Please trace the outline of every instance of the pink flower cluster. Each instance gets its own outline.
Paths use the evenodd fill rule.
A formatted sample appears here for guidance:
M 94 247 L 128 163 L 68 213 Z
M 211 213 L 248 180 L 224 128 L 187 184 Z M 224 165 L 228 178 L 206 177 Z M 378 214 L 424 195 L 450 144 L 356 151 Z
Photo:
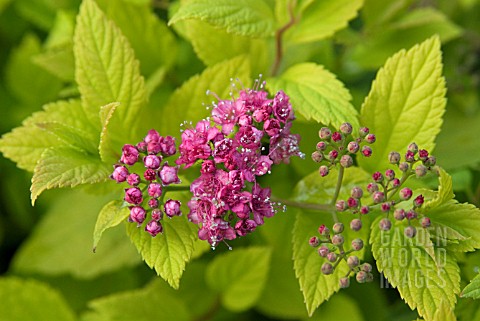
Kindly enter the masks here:
M 269 99 L 267 92 L 263 90 L 264 82 L 258 88 L 241 90 L 237 98 L 229 100 L 219 100 L 213 106 L 211 117 L 197 123 L 195 127 L 186 129 L 182 132 L 182 141 L 179 147 L 180 158 L 175 162 L 188 168 L 197 162 L 201 162 L 201 176 L 193 182 L 190 189 L 194 196 L 188 204 L 190 209 L 189 220 L 200 226 L 199 238 L 208 241 L 213 247 L 221 241 L 234 239 L 253 231 L 259 225 L 264 224 L 264 218 L 273 216 L 276 212 L 275 205 L 270 199 L 270 189 L 260 187 L 256 180 L 260 176 L 270 173 L 273 164 L 288 163 L 291 156 L 303 156 L 299 149 L 300 136 L 290 132 L 292 122 L 295 118 L 288 96 L 282 91 L 277 92 L 273 99 Z
M 124 201 L 128 204 L 130 211 L 129 222 L 135 222 L 140 227 L 146 219 L 149 213 L 151 218 L 145 226 L 145 231 L 154 236 L 164 231 L 161 222 L 164 214 L 170 217 L 181 215 L 180 201 L 170 199 L 163 201 L 164 190 L 168 185 L 181 183 L 178 177 L 178 166 L 169 166 L 168 162 L 164 162 L 165 158 L 176 154 L 176 148 L 174 139 L 170 136 L 163 137 L 156 131 L 152 129 L 148 133 L 144 139 L 135 146 L 128 144 L 124 145 L 122 149 L 122 154 L 119 163 L 115 165 L 114 171 L 110 177 L 118 183 L 126 182 L 129 186 L 125 191 Z M 140 166 L 136 165 L 138 163 L 142 164 Z

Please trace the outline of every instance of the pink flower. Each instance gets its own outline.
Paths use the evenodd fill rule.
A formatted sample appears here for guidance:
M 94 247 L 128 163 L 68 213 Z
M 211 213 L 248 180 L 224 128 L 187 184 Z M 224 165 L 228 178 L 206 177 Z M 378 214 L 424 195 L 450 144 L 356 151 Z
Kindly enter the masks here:
M 242 147 L 254 150 L 259 148 L 261 144 L 261 139 L 263 135 L 263 132 L 259 130 L 252 126 L 242 126 L 238 131 L 235 136 L 235 139 Z
M 131 204 L 137 205 L 141 203 L 142 203 L 143 199 L 142 193 L 140 189 L 136 187 L 132 187 L 125 190 L 125 201 Z
M 157 222 L 156 220 L 152 220 L 148 222 L 145 228 L 145 232 L 146 231 L 153 237 L 154 237 L 158 234 L 163 232 L 163 228 L 160 222 Z
M 215 106 L 212 111 L 212 117 L 214 122 L 222 127 L 222 133 L 227 135 L 231 132 L 233 128 L 237 123 L 240 117 L 244 115 L 245 113 L 244 103 L 240 100 L 233 100 L 235 101 L 227 100 L 221 100 Z
M 254 216 L 254 220 L 258 226 L 264 224 L 264 217 L 272 217 L 275 213 L 271 202 L 270 201 L 271 190 L 268 188 L 261 188 L 256 182 L 252 190 L 252 197 L 251 206 Z
M 122 149 L 122 154 L 120 159 L 120 163 L 121 162 L 127 165 L 133 165 L 137 162 L 139 157 L 139 153 L 135 146 L 129 144 L 125 144 Z
M 280 90 L 276 95 L 273 101 L 273 111 L 276 118 L 280 121 L 284 123 L 290 120 L 294 120 L 294 116 L 291 104 L 289 102 L 289 98 L 284 92 Z

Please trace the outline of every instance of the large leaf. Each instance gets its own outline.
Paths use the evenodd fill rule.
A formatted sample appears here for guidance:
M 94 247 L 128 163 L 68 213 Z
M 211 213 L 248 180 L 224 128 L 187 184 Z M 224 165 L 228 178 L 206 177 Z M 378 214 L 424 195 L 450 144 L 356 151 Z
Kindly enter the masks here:
M 93 251 L 95 252 L 98 244 L 104 232 L 108 229 L 114 227 L 118 225 L 122 222 L 126 220 L 130 213 L 127 207 L 122 207 L 123 201 L 113 200 L 108 203 L 103 207 L 98 215 L 97 220 L 95 226 L 93 237 Z
M 263 0 L 192 0 L 183 4 L 170 20 L 168 24 L 173 24 L 179 21 L 187 19 L 199 19 L 207 22 L 218 28 L 225 29 L 227 32 L 246 36 L 263 37 L 273 35 L 274 29 L 274 16 L 272 11 L 268 4 Z
M 124 142 L 138 137 L 136 131 L 140 120 L 139 113 L 146 100 L 147 96 L 143 78 L 140 74 L 138 62 L 135 58 L 133 50 L 125 37 L 121 32 L 104 14 L 98 7 L 93 0 L 87 0 L 82 2 L 77 20 L 74 39 L 74 49 L 76 69 L 75 76 L 81 95 L 83 105 L 91 121 L 100 129 L 99 113 L 100 107 L 112 102 L 119 102 L 120 104 L 112 118 L 110 132 L 115 147 L 120 149 Z
M 377 140 L 373 146 L 374 152 L 372 156 L 366 160 L 359 160 L 362 167 L 370 171 L 380 170 L 388 166 L 387 154 L 391 151 L 405 152 L 408 145 L 412 142 L 416 142 L 419 147 L 431 151 L 434 147 L 435 136 L 439 133 L 442 122 L 442 116 L 445 110 L 445 81 L 442 75 L 442 67 L 439 37 L 433 37 L 407 51 L 402 50 L 389 59 L 384 66 L 378 73 L 371 90 L 362 107 L 360 117 L 362 125 L 369 127 L 377 136 Z
M 480 298 L 480 274 L 479 274 L 464 288 L 461 294 L 462 297 L 467 297 L 471 298 L 476 299 Z
M 49 321 L 53 320 L 60 321 L 71 321 L 76 320 L 74 313 L 63 298 L 60 293 L 43 283 L 32 280 L 23 280 L 16 278 L 0 278 L 0 312 L 1 310 L 0 320 L 5 321 L 25 321 L 34 319 L 40 321 Z
M 429 244 L 428 231 L 417 227 L 418 235 L 414 238 L 408 238 L 404 236 L 403 229 L 405 225 L 398 223 L 389 231 L 382 231 L 379 227 L 380 216 L 372 224 L 372 230 L 370 240 L 374 257 L 379 271 L 383 273 L 393 287 L 398 288 L 402 297 L 412 309 L 416 308 L 418 312 L 426 321 L 435 320 L 435 313 L 444 300 L 448 308 L 452 309 L 456 301 L 456 295 L 460 290 L 460 278 L 458 264 L 444 248 L 435 248 L 435 260 L 424 246 Z M 427 237 L 418 237 L 423 233 Z
M 250 82 L 250 68 L 247 60 L 243 57 L 236 58 L 222 62 L 206 69 L 199 75 L 193 76 L 174 92 L 164 110 L 163 118 L 160 118 L 162 131 L 170 134 L 179 133 L 181 123 L 185 121 L 198 121 L 208 116 L 211 113 L 206 109 L 205 105 L 211 105 L 211 101 L 215 98 L 206 94 L 207 90 L 217 94 L 221 98 L 227 98 L 232 89 L 231 84 L 231 78 L 239 78 L 247 87 Z M 175 110 L 174 114 L 171 110 Z
M 352 98 L 349 92 L 334 74 L 326 70 L 323 66 L 312 63 L 302 63 L 291 67 L 287 70 L 278 78 L 272 78 L 268 80 L 267 85 L 276 91 L 281 90 L 285 91 L 291 98 L 293 104 L 293 108 L 308 120 L 312 119 L 323 124 L 337 127 L 344 122 L 350 122 L 354 127 L 358 128 L 357 110 L 352 106 L 350 102 Z
M 104 163 L 99 159 L 76 149 L 68 147 L 60 147 L 56 148 L 49 148 L 44 151 L 35 168 L 32 180 L 31 193 L 32 205 L 38 197 L 44 190 L 61 187 L 74 187 L 81 184 L 91 184 L 106 181 L 111 172 L 111 168 Z
M 206 272 L 206 277 L 207 283 L 211 288 L 220 293 L 222 303 L 227 308 L 233 311 L 241 311 L 246 310 L 254 305 L 260 297 L 262 291 L 267 279 L 271 254 L 271 250 L 266 247 L 251 247 L 244 249 L 239 249 L 216 256 L 209 266 Z
M 356 17 L 358 10 L 363 6 L 363 0 L 338 0 L 334 1 L 324 0 L 311 1 L 310 5 L 304 9 L 297 24 L 290 28 L 286 34 L 286 39 L 292 42 L 298 43 L 313 42 L 329 37 L 339 30 L 347 27 L 349 21 Z
M 297 216 L 293 232 L 293 253 L 295 273 L 299 281 L 301 290 L 304 297 L 308 313 L 310 317 L 319 305 L 340 289 L 339 279 L 345 275 L 349 269 L 345 261 L 341 261 L 333 275 L 324 275 L 321 271 L 322 264 L 327 260 L 319 256 L 316 250 L 309 245 L 308 241 L 311 236 L 318 235 L 317 229 L 322 223 L 331 228 L 334 222 L 331 213 L 326 211 L 313 212 L 298 209 Z M 321 178 L 317 172 L 311 174 L 298 183 L 295 192 L 296 200 L 309 203 L 329 203 L 335 191 L 336 179 L 335 170 L 326 177 Z M 340 197 L 348 197 L 350 188 L 366 181 L 368 175 L 358 168 L 353 168 L 345 172 L 344 182 Z M 357 238 L 368 239 L 368 229 L 364 228 L 357 232 L 351 231 L 348 227 L 352 217 L 349 212 L 339 216 L 339 220 L 347 227 L 343 233 L 347 247 L 353 239 Z M 363 258 L 363 251 L 356 253 L 359 258 Z M 369 221 L 365 217 L 363 220 Z
M 96 253 L 92 252 L 91 242 L 97 216 L 103 205 L 112 198 L 112 193 L 105 196 L 92 195 L 76 190 L 58 191 L 56 201 L 47 210 L 44 217 L 36 227 L 34 231 L 15 254 L 12 265 L 13 272 L 27 274 L 39 274 L 51 276 L 58 276 L 68 274 L 78 278 L 89 279 L 124 268 L 135 266 L 142 262 L 136 250 L 132 245 L 122 228 L 111 229 L 103 234 L 102 241 L 98 247 Z

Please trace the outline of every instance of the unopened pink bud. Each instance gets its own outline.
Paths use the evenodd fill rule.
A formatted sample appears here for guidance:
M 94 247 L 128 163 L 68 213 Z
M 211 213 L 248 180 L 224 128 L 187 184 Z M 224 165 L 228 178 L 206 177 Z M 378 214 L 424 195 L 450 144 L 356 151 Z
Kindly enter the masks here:
M 391 169 L 387 169 L 385 172 L 385 178 L 389 181 L 393 180 L 395 177 L 395 172 Z
M 340 128 L 340 130 L 343 134 L 347 135 L 351 134 L 353 129 L 351 124 L 347 122 L 342 124 L 341 123 L 339 130 Z
M 116 166 L 110 178 L 114 180 L 118 183 L 120 183 L 126 181 L 128 177 L 129 173 L 128 169 L 124 166 Z
M 318 254 L 322 257 L 326 257 L 329 252 L 330 254 L 330 250 L 324 245 L 323 245 L 318 248 Z
M 329 235 L 329 231 L 328 227 L 327 227 L 323 224 L 319 226 L 318 230 L 319 234 L 323 236 L 328 235 Z
M 351 230 L 355 231 L 359 231 L 362 227 L 362 223 L 360 219 L 354 219 L 350 222 L 350 226 Z
M 407 226 L 404 230 L 404 234 L 406 237 L 411 238 L 415 237 L 415 236 L 417 232 L 415 227 L 411 226 Z
M 332 141 L 334 142 L 338 142 L 342 141 L 343 137 L 341 133 L 337 132 L 334 132 L 331 137 Z
M 366 157 L 370 157 L 372 154 L 372 149 L 368 146 L 364 145 L 361 150 L 361 153 Z
M 154 198 L 157 198 L 161 196 L 162 194 L 162 188 L 161 184 L 157 183 L 150 183 L 148 187 L 148 195 Z
M 321 141 L 317 143 L 316 147 L 318 151 L 324 151 L 326 149 L 327 145 L 325 142 Z
M 153 237 L 154 237 L 158 234 L 163 232 L 163 228 L 160 222 L 154 221 L 156 220 L 151 220 L 150 223 L 149 221 L 145 227 L 145 231 L 146 231 Z
M 336 207 L 337 211 L 342 212 L 346 210 L 347 208 L 347 204 L 344 200 L 340 200 L 336 202 Z
M 353 160 L 351 156 L 349 155 L 343 155 L 340 160 L 339 162 L 342 167 L 347 168 L 351 167 L 353 164 Z
M 431 222 L 430 218 L 426 217 L 423 217 L 421 221 L 421 224 L 423 228 L 427 228 L 431 226 Z
M 146 168 L 154 169 L 158 169 L 160 166 L 161 162 L 161 158 L 155 155 L 148 155 L 144 157 L 143 161 Z
M 372 176 L 373 180 L 377 183 L 379 183 L 383 182 L 384 177 L 383 176 L 380 172 L 375 172 Z
M 180 201 L 170 199 L 165 202 L 164 207 L 165 213 L 168 217 L 179 216 L 181 215 L 181 205 Z
M 399 195 L 400 199 L 404 200 L 408 200 L 412 197 L 413 191 L 409 188 L 405 187 L 399 191 Z
M 144 178 L 148 181 L 153 181 L 155 180 L 157 176 L 157 172 L 155 170 L 151 169 L 146 169 L 144 173 Z
M 418 151 L 418 155 L 420 160 L 424 161 L 428 158 L 429 154 L 427 150 L 423 149 L 422 149 Z
M 358 199 L 351 197 L 347 200 L 347 204 L 349 208 L 357 208 L 359 204 L 359 203 Z
M 320 139 L 325 140 L 331 139 L 330 138 L 332 133 L 331 133 L 330 129 L 326 127 L 322 127 L 319 132 L 319 135 Z
M 386 218 L 382 218 L 384 219 L 380 220 L 379 225 L 380 229 L 384 231 L 389 231 L 391 229 L 391 225 L 392 225 L 390 220 Z
M 369 134 L 369 128 L 365 127 L 363 127 L 359 129 L 359 135 L 362 139 L 363 138 L 368 134 Z
M 140 189 L 136 187 L 132 187 L 125 190 L 125 201 L 131 204 L 133 204 L 137 205 L 141 203 L 142 203 L 143 199 L 142 193 Z
M 178 177 L 178 166 L 169 166 L 166 162 L 159 172 L 159 176 L 161 180 L 164 185 L 168 185 L 173 183 L 177 184 L 180 183 L 180 179 Z
M 414 199 L 413 203 L 414 207 L 420 207 L 424 202 L 424 196 L 420 194 L 421 195 L 419 195 Z
M 373 144 L 376 140 L 376 136 L 373 134 L 369 134 L 365 136 L 365 141 L 370 144 Z
M 162 219 L 163 218 L 163 214 L 161 210 L 157 208 L 156 208 L 152 210 L 152 219 L 158 221 Z
M 323 165 L 319 167 L 319 173 L 321 177 L 323 177 L 327 176 L 329 172 L 329 168 L 327 166 Z
M 353 154 L 357 153 L 359 149 L 359 144 L 357 142 L 353 141 L 352 141 L 348 143 L 347 148 L 348 152 L 352 153 Z
M 129 221 L 137 223 L 138 227 L 139 226 L 143 223 L 145 219 L 146 213 L 145 209 L 139 206 L 134 206 L 130 208 L 130 212 Z
M 320 241 L 318 237 L 314 236 L 309 239 L 309 245 L 313 247 L 317 247 L 320 243 Z
M 137 174 L 135 173 L 131 173 L 127 178 L 127 183 L 132 186 L 137 186 L 140 182 L 140 176 Z
M 125 144 L 122 149 L 122 154 L 120 160 L 123 163 L 127 165 L 133 165 L 138 161 L 139 153 L 135 146 L 129 144 Z
M 369 183 L 367 186 L 367 191 L 371 194 L 375 192 L 379 191 L 379 188 L 377 184 L 375 183 Z

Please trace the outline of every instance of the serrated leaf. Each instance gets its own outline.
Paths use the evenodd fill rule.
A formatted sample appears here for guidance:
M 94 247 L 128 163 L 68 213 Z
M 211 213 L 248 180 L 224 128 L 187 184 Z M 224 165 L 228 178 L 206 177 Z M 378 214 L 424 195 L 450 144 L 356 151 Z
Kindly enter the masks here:
M 401 296 L 412 309 L 416 308 L 418 312 L 426 321 L 435 320 L 435 313 L 444 299 L 449 309 L 454 307 L 459 289 L 460 277 L 458 265 L 448 252 L 443 248 L 435 248 L 435 261 L 416 238 L 408 238 L 404 236 L 403 230 L 406 225 L 398 223 L 389 231 L 382 231 L 379 227 L 379 222 L 382 217 L 378 217 L 372 224 L 370 239 L 373 254 L 376 261 L 378 270 L 383 273 L 393 287 L 398 288 Z
M 34 275 L 59 276 L 70 275 L 78 279 L 90 279 L 116 271 L 136 266 L 142 262 L 136 250 L 132 245 L 122 228 L 112 229 L 103 234 L 101 245 L 94 254 L 90 245 L 92 241 L 92 234 L 98 214 L 106 202 L 112 199 L 112 194 L 102 195 L 88 194 L 80 190 L 63 190 L 57 192 L 57 198 L 46 210 L 40 222 L 36 224 L 34 231 L 22 244 L 13 259 L 11 267 L 15 273 Z
M 71 43 L 70 43 L 55 47 L 47 50 L 32 57 L 32 62 L 38 66 L 42 68 L 58 78 L 63 81 L 70 82 L 74 82 L 74 62 L 73 47 Z
M 92 156 L 85 153 L 69 147 L 47 148 L 42 154 L 34 170 L 32 179 L 31 194 L 32 206 L 40 194 L 47 189 L 62 187 L 74 187 L 81 184 L 91 183 L 96 183 L 106 181 L 111 172 L 111 168 L 105 164 L 98 158 Z
M 479 274 L 464 288 L 461 294 L 461 297 L 466 297 L 475 299 L 479 299 L 480 297 L 480 274 Z
M 454 313 L 454 310 L 446 301 L 442 300 L 440 304 L 438 309 L 436 310 L 434 315 L 433 320 L 452 321 L 456 321 L 457 319 Z
M 454 198 L 452 178 L 444 169 L 439 167 L 438 169 L 439 179 L 439 184 L 438 191 L 433 199 L 426 201 L 421 209 L 427 210 L 430 208 L 434 208 L 439 206 L 449 201 Z
M 332 35 L 337 31 L 342 29 L 348 26 L 348 22 L 357 16 L 357 12 L 363 6 L 363 0 L 337 0 L 335 1 L 322 0 L 313 2 L 307 6 L 303 5 L 302 11 L 297 23 L 287 31 L 285 37 L 288 41 L 296 43 L 304 43 L 317 41 L 328 37 Z
M 135 58 L 133 50 L 125 37 L 121 32 L 104 14 L 98 7 L 93 0 L 87 0 L 82 2 L 77 20 L 74 38 L 74 49 L 76 69 L 75 76 L 81 95 L 83 105 L 90 119 L 96 126 L 100 127 L 99 114 L 100 107 L 113 102 L 119 102 L 120 105 L 111 121 L 112 125 L 111 134 L 114 147 L 120 149 L 124 142 L 136 138 L 136 130 L 140 120 L 139 113 L 147 98 L 144 80 L 139 71 L 139 63 Z
M 113 200 L 108 203 L 103 207 L 98 215 L 94 230 L 93 237 L 93 251 L 95 252 L 98 244 L 101 238 L 103 233 L 108 229 L 114 227 L 118 225 L 122 222 L 126 220 L 130 213 L 127 207 L 122 207 L 123 203 L 122 201 Z
M 432 234 L 440 238 L 440 240 L 450 240 L 459 241 L 447 245 L 448 250 L 467 252 L 480 248 L 480 235 L 478 232 L 480 229 L 480 209 L 471 204 L 465 203 L 461 204 L 455 200 L 451 200 L 437 207 L 422 211 L 424 215 L 428 216 L 431 220 L 433 229 Z
M 273 35 L 274 29 L 274 16 L 272 11 L 268 4 L 263 0 L 191 0 L 182 5 L 178 11 L 173 15 L 168 24 L 170 25 L 186 19 L 199 19 L 207 22 L 218 28 L 225 29 L 228 33 L 232 33 L 240 35 L 258 37 L 265 37 Z
M 78 129 L 64 124 L 59 122 L 54 122 L 43 122 L 37 123 L 38 127 L 51 133 L 68 146 L 88 153 L 89 154 L 95 154 L 96 152 L 97 139 L 93 139 L 90 134 Z
M 321 271 L 322 264 L 328 261 L 324 258 L 320 257 L 315 249 L 310 246 L 308 242 L 309 238 L 318 234 L 317 229 L 321 224 L 332 227 L 334 223 L 331 213 L 327 211 L 315 212 L 304 210 L 297 210 L 296 219 L 293 232 L 293 255 L 295 272 L 300 284 L 308 313 L 311 316 L 319 305 L 340 289 L 339 279 L 347 274 L 349 268 L 343 260 L 332 275 L 324 275 Z M 334 171 L 322 179 L 317 172 L 311 174 L 298 183 L 295 189 L 295 200 L 310 203 L 329 203 L 334 194 L 337 177 Z M 351 188 L 366 181 L 369 175 L 358 168 L 351 168 L 345 172 L 340 198 L 346 198 Z M 344 234 L 346 245 L 356 238 L 368 239 L 368 229 L 364 228 L 357 232 L 351 231 L 347 228 L 351 219 L 351 214 L 345 214 L 338 217 L 341 222 L 346 226 Z M 363 251 L 355 253 L 359 258 L 363 258 Z
M 323 124 L 338 127 L 345 122 L 349 122 L 356 128 L 358 128 L 357 110 L 352 106 L 350 102 L 352 98 L 349 92 L 334 74 L 326 70 L 323 66 L 312 63 L 302 63 L 291 67 L 283 73 L 280 77 L 268 79 L 267 86 L 274 89 L 275 91 L 282 90 L 290 96 L 292 102 L 293 108 L 308 120 L 312 119 Z
M 61 101 L 45 105 L 43 111 L 37 112 L 23 121 L 22 126 L 14 129 L 10 132 L 2 136 L 0 140 L 0 151 L 8 158 L 17 163 L 18 167 L 29 171 L 33 171 L 44 150 L 51 147 L 68 146 L 63 143 L 54 135 L 39 128 L 36 124 L 44 122 L 60 122 L 64 125 L 74 127 L 87 132 L 94 132 L 94 129 L 91 127 L 81 106 L 80 101 L 76 100 L 70 100 L 68 101 Z
M 207 89 L 221 97 L 227 97 L 231 89 L 231 78 L 239 78 L 247 88 L 250 81 L 250 67 L 245 57 L 235 57 L 237 58 L 222 62 L 211 67 L 206 68 L 200 75 L 196 75 L 192 77 L 173 93 L 164 109 L 163 117 L 160 119 L 162 131 L 172 134 L 179 133 L 181 123 L 185 121 L 198 121 L 208 116 L 210 113 L 205 107 L 205 105 L 210 105 L 213 97 L 206 94 Z M 175 113 L 171 112 L 175 109 Z
M 388 153 L 393 150 L 403 153 L 411 142 L 417 143 L 420 148 L 432 151 L 435 145 L 435 137 L 439 133 L 446 102 L 445 97 L 445 81 L 442 75 L 442 67 L 439 37 L 433 37 L 407 51 L 402 50 L 389 59 L 384 66 L 378 73 L 371 90 L 362 107 L 360 118 L 362 125 L 369 127 L 372 133 L 376 134 L 377 140 L 372 147 L 374 151 L 372 156 L 366 160 L 360 159 L 359 164 L 368 171 L 380 170 L 388 166 Z
M 39 321 L 49 321 L 53 320 L 60 321 L 71 321 L 76 320 L 75 314 L 68 305 L 66 301 L 59 292 L 44 283 L 32 280 L 24 280 L 12 277 L 0 278 L 0 309 L 1 313 L 0 320 L 5 321 L 21 321 L 32 320 L 32 317 Z
M 237 312 L 246 310 L 253 306 L 260 297 L 262 291 L 267 279 L 271 254 L 271 249 L 264 247 L 250 247 L 245 249 L 238 249 L 216 256 L 207 268 L 206 275 L 207 284 L 214 290 L 220 293 L 222 304 L 230 310 Z
M 98 148 L 101 160 L 107 163 L 115 163 L 115 158 L 115 152 L 111 150 L 111 144 L 109 140 L 109 127 L 110 121 L 116 109 L 121 103 L 115 102 L 102 106 L 100 109 L 100 121 L 102 125 L 102 129 L 100 135 L 100 142 Z

